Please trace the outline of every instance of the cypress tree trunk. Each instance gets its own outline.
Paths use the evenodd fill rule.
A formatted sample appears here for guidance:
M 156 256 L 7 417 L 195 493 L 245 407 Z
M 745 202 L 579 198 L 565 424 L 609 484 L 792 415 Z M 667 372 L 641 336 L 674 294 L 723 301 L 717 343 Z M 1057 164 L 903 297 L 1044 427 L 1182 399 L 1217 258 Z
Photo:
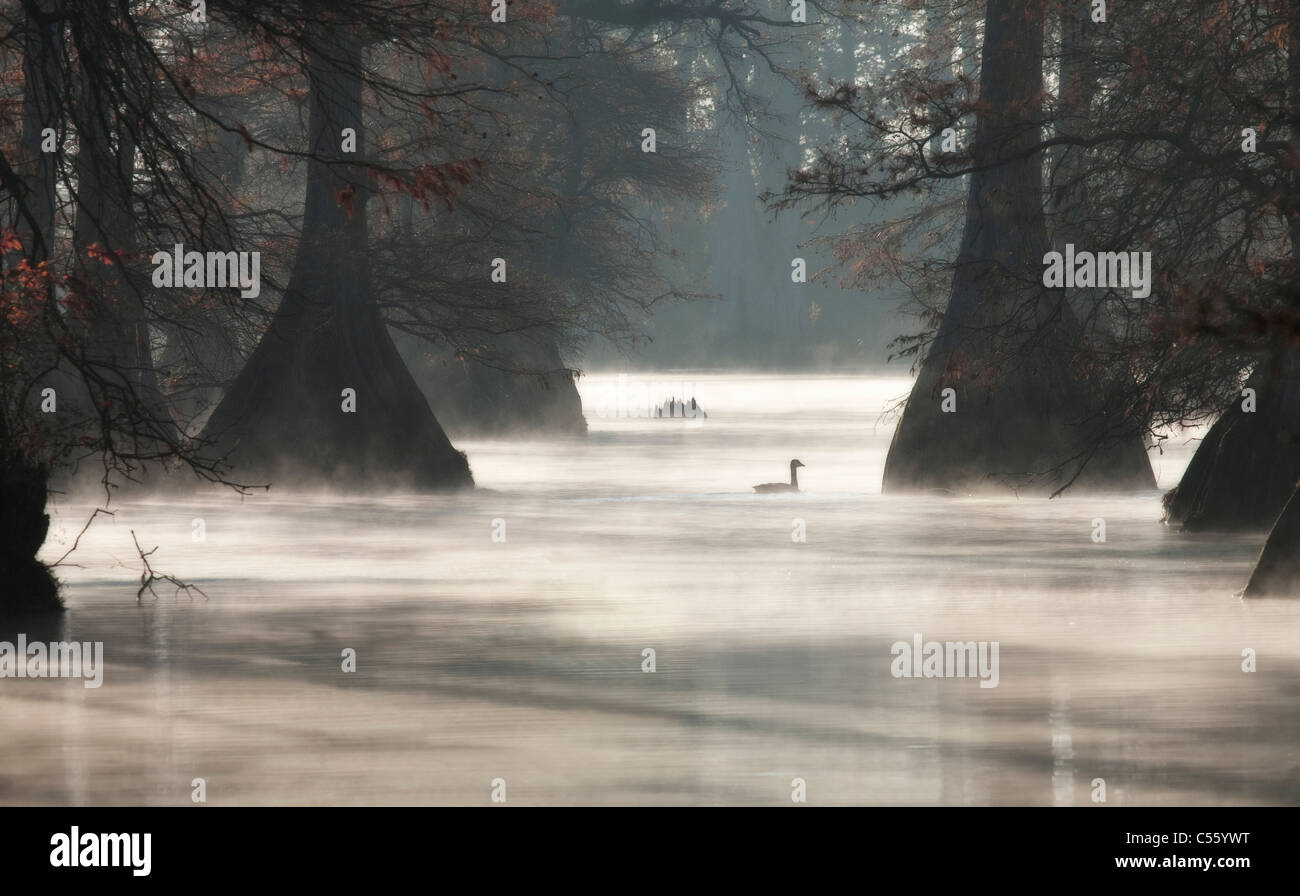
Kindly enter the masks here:
M 1292 493 L 1274 524 L 1244 593 L 1244 597 L 1272 597 L 1300 595 L 1300 488 L 1296 488 Z
M 168 402 L 177 425 L 191 432 L 199 430 L 241 368 L 242 361 L 235 335 L 235 322 L 224 304 L 217 303 L 196 319 L 180 324 L 164 321 L 159 325 L 164 341 L 159 367 L 172 385 L 167 391 Z M 205 184 L 220 200 L 220 210 L 226 221 L 214 216 L 204 224 L 200 245 L 187 248 L 222 251 L 232 250 L 235 237 L 228 223 L 239 211 L 231 199 L 238 191 L 245 175 L 248 152 L 242 135 L 221 129 L 202 118 L 195 134 L 195 165 L 205 179 Z M 241 121 L 245 109 L 240 97 L 226 98 L 203 97 L 200 103 L 222 122 Z
M 1278 517 L 1300 477 L 1300 369 L 1294 356 L 1288 353 L 1280 362 L 1263 364 L 1248 378 L 1247 387 L 1255 390 L 1255 411 L 1244 410 L 1245 399 L 1237 399 L 1208 431 L 1191 460 L 1177 488 L 1166 496 L 1166 521 L 1191 530 L 1267 529 Z
M 36 0 L 29 9 L 25 21 L 23 72 L 24 73 L 22 143 L 25 160 L 30 166 L 29 191 L 23 199 L 31 220 L 20 218 L 18 230 L 23 236 L 28 259 L 33 265 L 51 257 L 56 197 L 55 187 L 57 152 L 42 152 L 43 129 L 52 128 L 57 132 L 63 122 L 61 95 L 63 83 L 59 61 L 62 50 L 61 26 L 57 18 L 57 8 L 53 0 Z
M 0 407 L 0 616 L 10 618 L 31 613 L 62 612 L 56 581 L 47 567 L 36 558 L 48 532 L 49 519 L 45 511 L 49 477 L 47 467 L 27 455 L 7 421 L 23 417 L 21 409 Z M 43 129 L 62 127 L 59 64 L 62 35 L 53 0 L 41 0 L 28 6 L 24 27 L 22 142 L 24 154 L 24 204 L 27 214 L 17 222 L 26 260 L 34 265 L 52 257 L 54 236 L 56 153 L 42 152 Z
M 1268 380 L 1263 382 L 1258 369 L 1250 382 L 1257 385 L 1259 402 L 1257 414 L 1267 407 L 1269 415 L 1246 423 L 1240 405 L 1215 424 L 1210 433 L 1227 421 L 1220 442 L 1233 444 L 1245 466 L 1235 469 L 1227 467 L 1212 481 L 1189 480 L 1191 465 L 1174 497 L 1176 503 L 1185 488 L 1197 484 L 1218 498 L 1216 506 L 1230 508 L 1237 518 L 1260 512 L 1244 502 L 1253 498 L 1267 507 L 1278 503 L 1280 495 L 1290 494 L 1273 525 L 1243 596 L 1248 597 L 1293 596 L 1300 592 L 1300 484 L 1300 409 L 1300 362 L 1292 345 L 1280 346 L 1275 355 L 1283 360 L 1267 367 Z M 1294 39 L 1300 32 L 1300 2 L 1292 1 L 1288 11 L 1291 40 L 1288 61 L 1290 107 L 1294 123 L 1300 110 L 1300 52 Z M 1300 215 L 1287 214 L 1293 259 L 1300 263 Z M 1209 436 L 1193 458 L 1193 465 L 1208 449 Z M 1293 198 L 1300 174 L 1292 172 Z M 1221 450 L 1214 452 L 1215 468 L 1219 467 Z M 1215 519 L 1203 512 L 1201 520 Z M 1254 438 L 1243 437 L 1240 433 L 1253 434 Z M 1239 498 L 1240 491 L 1250 494 Z
M 961 491 L 990 486 L 1054 490 L 1071 483 L 1079 487 L 1127 489 L 1154 488 L 1154 480 L 1136 424 L 1106 413 L 1100 386 L 1073 364 L 1081 343 L 1080 327 L 1063 294 L 1042 287 L 1043 259 L 1049 245 L 1044 215 L 1041 157 L 1031 149 L 1040 140 L 1044 9 L 1039 0 L 988 0 L 980 75 L 982 108 L 977 117 L 972 153 L 977 170 L 970 178 L 964 231 L 947 311 L 922 366 L 887 457 L 884 478 L 885 492 L 933 489 Z M 945 412 L 942 400 L 946 389 L 953 389 L 955 412 Z
M 361 39 L 356 33 L 322 21 L 309 59 L 310 143 L 314 156 L 309 163 L 303 233 L 285 294 L 268 330 L 206 426 L 205 433 L 242 482 L 289 481 L 357 490 L 372 487 L 436 489 L 472 486 L 467 460 L 452 446 L 394 346 L 371 293 L 367 237 L 366 200 L 369 186 L 363 169 L 351 162 L 364 154 Z M 343 128 L 356 129 L 357 155 L 341 152 Z M 355 390 L 355 412 L 345 412 L 343 390 Z
M 103 253 L 131 252 L 138 248 L 133 203 L 135 144 L 132 130 L 103 84 L 84 65 L 77 98 L 76 216 L 73 235 L 76 264 L 75 275 L 92 298 L 91 311 L 86 323 L 86 356 L 105 394 L 116 403 L 141 405 L 144 413 L 165 421 L 166 413 L 153 363 L 150 330 L 143 298 L 145 283 L 131 265 L 116 259 L 111 265 L 91 256 L 92 247 Z M 77 52 L 110 67 L 104 33 L 125 28 L 114 8 L 106 7 L 96 15 L 71 26 Z
M 1257 366 L 1245 385 L 1255 391 L 1255 409 L 1252 413 L 1243 407 L 1244 399 L 1236 399 L 1210 429 L 1189 464 L 1177 488 L 1166 496 L 1166 521 L 1190 529 L 1266 529 L 1274 524 L 1300 478 L 1300 357 L 1293 346 L 1279 339 L 1268 359 Z M 1300 174 L 1292 171 L 1290 192 L 1281 210 L 1288 227 L 1293 264 L 1300 269 L 1300 214 L 1294 206 L 1300 193 Z M 1300 122 L 1300 54 L 1293 39 L 1288 52 L 1289 103 L 1293 122 Z M 1291 2 L 1288 12 L 1290 34 L 1300 35 L 1300 2 Z M 1300 134 L 1293 123 L 1292 142 L 1300 142 Z
M 494 340 L 496 353 L 526 370 L 546 373 L 516 373 L 490 367 L 473 360 L 459 361 L 450 352 L 418 337 L 399 333 L 393 338 L 440 422 L 457 438 L 519 434 L 563 438 L 584 436 L 588 430 L 574 378 L 563 369 L 563 361 L 554 342 L 548 338 L 507 335 Z
M 46 512 L 48 472 L 43 466 L 32 462 L 13 447 L 5 420 L 0 415 L 0 615 L 7 617 L 29 613 L 58 612 L 62 610 L 55 581 L 49 570 L 36 556 L 48 534 L 49 518 Z

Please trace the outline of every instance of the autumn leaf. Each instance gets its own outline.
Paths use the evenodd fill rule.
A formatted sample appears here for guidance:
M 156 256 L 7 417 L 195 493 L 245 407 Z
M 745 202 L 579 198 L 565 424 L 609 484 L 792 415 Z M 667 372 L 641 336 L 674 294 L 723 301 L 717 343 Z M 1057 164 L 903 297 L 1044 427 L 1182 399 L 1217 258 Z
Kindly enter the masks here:
M 357 191 L 355 185 L 349 184 L 348 186 L 336 192 L 336 200 L 339 205 L 344 208 L 346 214 L 349 219 L 353 218 L 356 210 L 355 201 Z

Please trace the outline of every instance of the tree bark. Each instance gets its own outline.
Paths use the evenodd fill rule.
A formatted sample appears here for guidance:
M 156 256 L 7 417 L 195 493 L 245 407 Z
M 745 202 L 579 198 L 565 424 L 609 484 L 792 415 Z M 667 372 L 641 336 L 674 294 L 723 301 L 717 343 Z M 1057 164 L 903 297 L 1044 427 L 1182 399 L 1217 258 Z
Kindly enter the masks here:
M 1255 411 L 1244 409 L 1244 398 L 1236 399 L 1208 431 L 1189 464 L 1177 488 L 1165 496 L 1166 522 L 1194 530 L 1268 529 L 1277 520 L 1300 478 L 1300 353 L 1285 339 L 1278 337 L 1267 358 L 1256 367 L 1245 386 L 1255 391 Z M 1300 50 L 1292 39 L 1288 53 L 1288 102 L 1291 114 L 1293 144 L 1300 144 Z M 1300 269 L 1300 216 L 1283 208 L 1293 265 Z M 1300 2 L 1291 2 L 1288 11 L 1290 35 L 1300 34 Z M 1291 196 L 1300 195 L 1300 172 L 1291 172 Z
M 49 613 L 63 611 L 56 583 L 50 570 L 36 558 L 48 532 L 49 518 L 46 512 L 48 470 L 13 449 L 3 415 L 0 415 L 0 617 L 6 618 L 33 613 Z
M 215 303 L 197 318 L 179 323 L 169 320 L 160 326 L 164 342 L 159 366 L 172 385 L 166 394 L 174 421 L 186 431 L 196 435 L 241 369 L 243 361 L 236 338 L 236 323 L 225 303 Z M 228 252 L 237 238 L 233 221 L 238 211 L 235 199 L 245 175 L 248 150 L 242 135 L 222 129 L 201 118 L 195 136 L 195 165 L 212 194 L 218 198 L 220 214 L 204 220 L 201 245 L 189 248 Z M 202 98 L 202 105 L 222 122 L 239 122 L 247 109 L 240 96 Z
M 129 256 L 140 248 L 135 209 L 136 124 L 102 78 L 117 66 L 113 41 L 130 27 L 122 8 L 106 3 L 91 14 L 69 19 L 69 35 L 81 62 L 74 105 L 78 148 L 76 163 L 73 289 L 87 299 L 80 337 L 82 357 L 71 388 L 73 395 L 61 399 L 88 419 L 99 420 L 104 415 L 115 435 L 103 431 L 101 448 L 129 461 L 135 475 L 144 472 L 147 459 L 165 457 L 176 439 L 153 359 L 152 333 L 145 298 L 149 280 Z
M 410 334 L 396 334 L 395 341 L 441 424 L 457 438 L 520 434 L 561 438 L 580 437 L 587 433 L 587 424 L 573 376 L 567 372 L 554 341 L 545 336 L 508 335 L 494 339 L 493 355 L 514 362 L 523 373 L 497 369 L 470 359 L 462 362 L 451 356 L 451 352 Z
M 1300 488 L 1295 488 L 1274 524 L 1257 562 L 1243 597 L 1279 597 L 1300 595 Z
M 361 41 L 359 35 L 325 21 L 319 25 L 309 58 L 310 147 L 303 234 L 284 295 L 268 330 L 206 426 L 204 433 L 241 481 L 293 482 L 353 491 L 377 487 L 443 489 L 473 485 L 465 455 L 453 448 L 392 342 L 370 289 L 366 204 L 369 187 L 364 170 L 351 160 L 364 154 Z M 357 131 L 357 156 L 344 155 L 341 150 L 343 128 Z M 355 412 L 345 411 L 344 390 L 355 390 Z
M 989 486 L 1054 490 L 1067 486 L 1100 489 L 1154 488 L 1154 480 L 1136 424 L 1107 412 L 1101 387 L 1072 363 L 1081 346 L 1080 328 L 1062 292 L 1042 287 L 1043 259 L 1049 245 L 1044 213 L 1041 156 L 1032 149 L 1040 141 L 1044 8 L 1039 0 L 990 0 L 987 6 L 981 66 L 981 100 L 971 152 L 977 171 L 970 176 L 964 230 L 947 310 L 922 366 L 887 457 L 884 478 L 885 492 L 928 490 L 966 491 Z M 953 389 L 956 412 L 944 412 L 944 389 Z
M 53 257 L 57 153 L 42 151 L 43 129 L 63 126 L 59 59 L 62 45 L 62 31 L 53 0 L 33 0 L 25 6 L 24 32 L 22 142 L 24 153 L 22 211 L 18 224 L 25 261 L 35 266 Z M 45 512 L 49 475 L 47 467 L 24 452 L 7 422 L 11 409 L 0 407 L 0 617 L 7 619 L 32 613 L 56 613 L 63 610 L 54 576 L 36 557 L 48 534 L 49 518 Z
M 117 259 L 108 265 L 90 255 L 92 248 L 104 253 L 121 253 L 136 250 L 136 230 L 132 211 L 135 145 L 132 132 L 98 82 L 88 71 L 83 78 L 78 103 L 78 136 L 76 217 L 73 236 L 78 278 L 93 295 L 92 312 L 88 322 L 87 359 L 97 363 L 101 374 L 146 400 L 157 401 L 158 391 L 151 353 L 149 329 L 141 292 L 142 284 L 129 265 Z M 93 41 L 97 36 L 89 33 L 84 40 Z
M 1277 363 L 1262 364 L 1250 377 L 1246 387 L 1255 390 L 1255 411 L 1243 410 L 1244 399 L 1237 399 L 1208 431 L 1191 460 L 1177 488 L 1166 497 L 1166 520 L 1189 530 L 1265 530 L 1275 521 L 1300 477 L 1300 366 L 1292 355 Z
M 43 129 L 54 128 L 56 135 L 63 122 L 61 93 L 63 84 L 59 57 L 62 51 L 62 30 L 54 0 L 31 0 L 27 8 L 23 46 L 24 57 L 23 128 L 22 144 L 25 160 L 30 167 L 29 188 L 23 201 L 29 217 L 20 220 L 19 232 L 23 234 L 29 262 L 34 265 L 52 257 L 56 200 L 57 152 L 42 152 Z

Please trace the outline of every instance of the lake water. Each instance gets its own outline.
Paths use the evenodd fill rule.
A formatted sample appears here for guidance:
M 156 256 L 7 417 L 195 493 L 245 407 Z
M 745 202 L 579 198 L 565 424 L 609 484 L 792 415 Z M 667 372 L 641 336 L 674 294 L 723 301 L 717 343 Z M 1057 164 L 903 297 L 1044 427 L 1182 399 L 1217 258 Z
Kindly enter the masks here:
M 0 679 L 0 802 L 8 804 L 190 804 L 194 778 L 204 779 L 208 804 L 490 804 L 494 779 L 504 779 L 507 804 L 792 804 L 792 779 L 803 778 L 809 804 L 1090 804 L 1100 778 L 1109 804 L 1300 804 L 1300 601 L 1238 601 L 1261 539 L 1171 532 L 1160 524 L 1159 492 L 1116 497 L 996 498 L 882 497 L 879 481 L 894 422 L 886 409 L 908 391 L 906 378 L 672 374 L 584 377 L 580 383 L 592 432 L 584 442 L 462 441 L 481 491 L 468 495 L 381 499 L 208 493 L 193 498 L 124 502 L 94 523 L 61 573 L 69 611 L 57 638 L 104 642 L 106 670 L 98 690 L 74 680 Z M 893 678 L 892 643 L 923 639 L 999 642 L 998 687 L 982 689 L 974 678 Z M 208 597 L 135 596 L 140 567 L 129 533 L 134 529 L 157 567 L 200 585 Z M 691 391 L 709 419 L 649 421 L 620 415 L 641 402 L 641 386 L 655 399 Z M 92 507 L 59 506 L 45 558 L 66 551 Z M 1183 436 L 1154 459 L 1162 487 L 1174 485 L 1194 446 Z M 802 459 L 801 494 L 756 496 L 752 484 L 786 479 L 790 457 Z M 1256 672 L 1242 671 L 1242 650 L 1256 651 Z M 346 648 L 356 650 L 356 672 L 341 671 Z M 1093 542 L 1094 518 L 1105 519 L 1106 542 Z M 642 671 L 645 649 L 654 650 L 655 672 Z

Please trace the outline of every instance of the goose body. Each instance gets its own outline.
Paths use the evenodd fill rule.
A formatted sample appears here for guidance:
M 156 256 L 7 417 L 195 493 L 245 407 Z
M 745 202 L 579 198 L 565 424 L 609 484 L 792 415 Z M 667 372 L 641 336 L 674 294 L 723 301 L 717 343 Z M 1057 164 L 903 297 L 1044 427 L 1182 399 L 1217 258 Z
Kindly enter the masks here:
M 801 461 L 793 458 L 790 462 L 790 483 L 766 483 L 753 486 L 756 493 L 763 494 L 780 493 L 799 492 L 797 477 L 797 468 L 805 466 Z

